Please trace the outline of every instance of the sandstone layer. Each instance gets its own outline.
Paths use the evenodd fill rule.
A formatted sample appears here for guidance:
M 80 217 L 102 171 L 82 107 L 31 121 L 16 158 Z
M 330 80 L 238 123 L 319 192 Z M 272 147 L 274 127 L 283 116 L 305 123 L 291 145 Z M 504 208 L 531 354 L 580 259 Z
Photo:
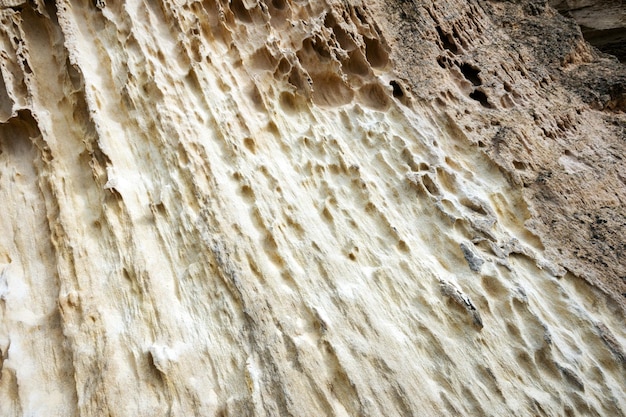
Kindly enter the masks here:
M 0 219 L 0 416 L 183 416 L 578 415 L 625 416 L 626 196 L 626 68 L 614 58 L 598 53 L 583 38 L 578 26 L 542 1 L 424 0 L 359 1 L 309 0 L 0 1 L 0 196 L 5 211 Z

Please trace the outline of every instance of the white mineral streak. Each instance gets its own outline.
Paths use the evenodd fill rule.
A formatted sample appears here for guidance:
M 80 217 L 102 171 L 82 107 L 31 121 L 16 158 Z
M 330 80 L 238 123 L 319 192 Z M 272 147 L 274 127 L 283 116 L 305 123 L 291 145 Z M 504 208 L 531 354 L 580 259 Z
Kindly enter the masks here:
M 26 6 L 1 9 L 0 170 L 0 415 L 9 416 L 416 415 L 623 415 L 626 408 L 623 347 L 626 340 L 622 314 L 584 282 L 567 276 L 544 258 L 542 243 L 523 226 L 530 215 L 520 193 L 479 149 L 447 126 L 446 120 L 430 107 L 392 95 L 393 62 L 373 16 L 367 8 L 305 1 L 130 1 L 98 3 L 61 0 L 39 13 Z M 586 169 L 566 159 L 560 161 L 568 170 Z

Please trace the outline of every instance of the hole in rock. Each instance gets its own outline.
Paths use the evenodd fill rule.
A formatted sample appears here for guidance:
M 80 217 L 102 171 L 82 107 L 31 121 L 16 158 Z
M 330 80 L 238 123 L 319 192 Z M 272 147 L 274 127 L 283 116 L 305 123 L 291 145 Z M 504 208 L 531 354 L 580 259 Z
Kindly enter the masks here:
M 254 106 L 255 109 L 262 112 L 266 110 L 266 107 L 263 99 L 261 95 L 261 93 L 256 85 L 253 85 L 248 92 L 248 96 Z
M 271 53 L 265 45 L 255 51 L 250 57 L 250 60 L 253 67 L 262 70 L 272 70 L 276 68 L 277 64 L 277 60 L 273 57 Z
M 500 102 L 503 108 L 510 108 L 515 107 L 515 103 L 510 97 L 508 94 L 505 94 L 505 95 L 501 97 Z
M 472 200 L 464 197 L 460 199 L 460 203 L 464 206 L 477 213 L 483 215 L 488 215 L 487 211 L 485 209 L 480 202 L 476 200 Z
M 278 65 L 276 73 L 280 74 L 285 74 L 289 72 L 290 71 L 292 67 L 287 58 L 283 57 L 280 61 Z
M 180 164 L 180 165 L 185 166 L 189 164 L 189 161 L 188 154 L 183 145 L 179 143 L 177 147 L 177 157 Z
M 441 167 L 437 167 L 436 172 L 438 181 L 445 189 L 454 193 L 457 193 L 456 185 L 457 183 L 456 178 L 454 173 L 449 170 L 445 169 Z
M 356 49 L 348 54 L 349 58 L 344 64 L 343 62 L 343 68 L 346 73 L 364 76 L 368 74 L 370 70 L 370 65 L 366 60 L 362 53 L 359 49 Z
M 255 153 L 256 153 L 256 145 L 255 141 L 251 138 L 245 138 L 244 141 L 244 145 L 250 152 Z
M 442 99 L 439 97 L 438 96 L 435 100 L 435 104 L 440 107 L 444 107 L 446 106 L 446 102 Z
M 454 204 L 451 201 L 447 199 L 442 199 L 440 202 L 442 207 L 446 209 L 447 212 L 452 213 L 456 212 Z
M 440 192 L 438 187 L 433 181 L 429 175 L 423 175 L 421 179 L 424 186 L 429 193 L 434 196 L 439 196 Z
M 524 170 L 526 168 L 526 164 L 522 162 L 518 161 L 513 161 L 513 166 L 518 170 Z
M 351 51 L 357 48 L 356 44 L 353 39 L 344 28 L 341 27 L 332 13 L 328 13 L 326 17 L 324 23 L 325 26 L 332 30 L 339 45 L 346 51 Z
M 306 75 L 300 67 L 294 67 L 290 73 L 288 80 L 290 84 L 291 84 L 300 92 L 309 91 L 311 87 L 311 81 L 307 74 Z
M 472 65 L 467 63 L 463 63 L 460 67 L 461 71 L 467 80 L 468 80 L 475 86 L 479 86 L 483 83 L 479 77 L 480 69 Z
M 388 108 L 390 103 L 387 93 L 382 86 L 377 83 L 372 83 L 364 86 L 359 90 L 359 96 L 364 105 L 376 110 L 384 110 Z
M 240 191 L 242 196 L 249 202 L 253 200 L 255 196 L 253 191 L 251 187 L 247 185 L 243 185 Z
M 313 54 L 317 54 L 318 56 L 326 59 L 330 59 L 331 55 L 327 45 L 322 41 L 317 39 L 311 38 L 307 38 L 303 41 L 303 45 L 302 49 L 308 53 Z M 298 56 L 301 58 L 299 53 Z
M 286 1 L 284 0 L 272 0 L 272 3 L 271 3 L 274 8 L 278 10 L 282 10 L 285 9 L 286 5 Z
M 488 102 L 488 98 L 486 94 L 482 91 L 478 90 L 475 90 L 471 93 L 470 93 L 469 97 L 479 102 L 483 107 L 488 108 L 492 108 L 492 105 Z
M 371 66 L 375 68 L 382 68 L 388 63 L 389 57 L 387 52 L 384 47 L 381 43 L 379 39 L 373 38 L 369 38 L 365 37 L 366 51 L 366 57 Z
M 313 100 L 317 105 L 336 106 L 343 105 L 351 102 L 354 96 L 353 90 L 342 80 L 340 76 L 330 73 L 332 74 L 318 74 L 313 77 L 313 83 L 314 87 L 313 92 Z
M 251 23 L 252 19 L 250 14 L 248 10 L 245 6 L 242 0 L 231 0 L 231 10 L 234 16 L 239 20 L 245 23 Z
M 357 25 L 360 23 L 367 23 L 367 20 L 364 15 L 362 10 L 360 10 L 360 7 L 355 7 L 354 10 L 354 17 L 359 21 L 354 23 L 357 23 Z
M 8 120 L 11 116 L 12 112 L 12 100 L 8 94 L 7 89 L 4 82 L 4 78 L 0 74 L 0 122 L 4 122 Z M 77 89 L 79 87 L 74 87 Z
M 282 109 L 290 113 L 298 112 L 300 105 L 299 98 L 293 94 L 289 92 L 282 92 L 279 98 L 279 102 Z
M 440 39 L 443 47 L 448 50 L 449 50 L 454 53 L 458 53 L 458 48 L 455 42 L 454 43 L 454 39 L 451 35 L 444 33 L 440 26 L 437 26 L 436 29 Z
M 274 136 L 279 137 L 280 137 L 280 131 L 278 127 L 274 121 L 269 121 L 267 125 L 267 131 L 273 134 Z
M 403 88 L 401 87 L 399 83 L 394 80 L 393 80 L 388 83 L 392 86 L 393 92 L 393 96 L 397 98 L 400 98 L 404 96 Z
M 32 74 L 32 70 L 29 64 L 27 59 L 26 58 L 22 58 L 22 65 L 24 69 L 24 71 L 28 74 Z
M 280 9 L 272 5 L 268 6 L 267 9 L 270 19 L 271 25 L 277 30 L 281 30 L 288 25 L 291 20 L 291 9 L 288 4 L 284 3 L 283 7 Z M 261 14 L 261 20 L 265 17 Z

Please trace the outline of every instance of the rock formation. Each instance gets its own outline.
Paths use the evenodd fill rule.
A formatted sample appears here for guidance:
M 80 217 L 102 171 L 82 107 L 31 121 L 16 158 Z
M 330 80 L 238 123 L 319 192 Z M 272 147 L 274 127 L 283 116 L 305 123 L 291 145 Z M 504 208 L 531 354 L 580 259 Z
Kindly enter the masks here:
M 581 27 L 583 35 L 589 42 L 603 51 L 612 54 L 619 58 L 622 62 L 626 61 L 626 4 L 620 0 L 550 0 L 549 3 L 566 16 L 574 18 Z
M 325 0 L 162 0 L 158 1 L 0 0 L 0 231 L 0 416 L 297 416 L 580 415 L 625 416 L 626 198 L 626 68 L 615 59 L 590 47 L 575 22 L 560 15 L 543 0 L 349 1 Z

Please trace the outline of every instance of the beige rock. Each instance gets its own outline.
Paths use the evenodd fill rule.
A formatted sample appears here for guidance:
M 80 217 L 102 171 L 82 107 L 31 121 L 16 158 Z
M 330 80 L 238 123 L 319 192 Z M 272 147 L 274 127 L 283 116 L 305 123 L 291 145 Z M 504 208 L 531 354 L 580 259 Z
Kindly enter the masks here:
M 0 9 L 0 196 L 5 213 L 0 219 L 0 415 L 4 416 L 433 415 L 625 415 L 624 360 L 624 170 L 624 68 L 588 47 L 577 28 L 541 2 L 425 1 L 352 2 L 232 0 L 133 2 L 56 2 L 56 7 L 33 2 Z

